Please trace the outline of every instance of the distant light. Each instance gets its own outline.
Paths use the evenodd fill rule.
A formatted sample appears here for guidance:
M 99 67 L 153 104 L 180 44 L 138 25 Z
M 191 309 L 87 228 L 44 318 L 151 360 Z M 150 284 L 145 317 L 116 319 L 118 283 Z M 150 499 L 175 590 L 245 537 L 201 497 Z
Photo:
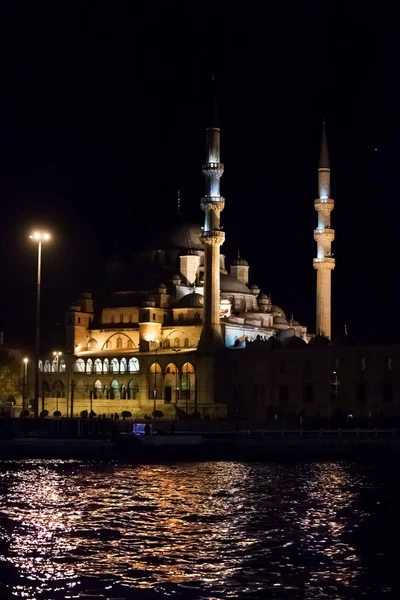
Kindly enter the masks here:
M 29 359 L 25 357 L 23 360 L 23 361 L 26 365 L 29 361 Z
M 379 151 L 378 150 L 378 148 L 375 148 L 375 152 Z

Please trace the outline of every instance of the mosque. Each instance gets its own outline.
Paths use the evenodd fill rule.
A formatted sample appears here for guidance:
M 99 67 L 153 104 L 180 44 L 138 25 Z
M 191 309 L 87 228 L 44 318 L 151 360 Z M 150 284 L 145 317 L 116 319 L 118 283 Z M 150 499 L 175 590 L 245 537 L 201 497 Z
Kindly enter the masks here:
M 157 416 L 169 417 L 194 415 L 210 418 L 224 418 L 229 411 L 224 380 L 224 365 L 230 351 L 241 352 L 252 344 L 274 340 L 284 346 L 295 343 L 305 346 L 313 337 L 305 326 L 290 318 L 255 284 L 249 284 L 250 266 L 240 254 L 228 266 L 221 248 L 226 237 L 220 221 L 226 200 L 220 195 L 220 183 L 224 170 L 220 155 L 220 130 L 215 110 L 213 119 L 206 131 L 206 153 L 202 170 L 205 180 L 205 192 L 199 203 L 204 213 L 204 226 L 179 221 L 172 229 L 149 241 L 147 247 L 134 253 L 131 265 L 124 265 L 116 252 L 106 267 L 110 293 L 101 299 L 90 293 L 82 293 L 69 308 L 65 317 L 66 345 L 64 354 L 40 359 L 41 397 L 38 410 L 59 411 L 64 415 L 78 415 L 84 410 L 106 415 L 126 411 L 138 418 Z M 317 272 L 316 318 L 317 333 L 329 340 L 331 333 L 331 272 L 336 264 L 330 249 L 335 234 L 330 225 L 330 215 L 335 203 L 330 197 L 330 167 L 324 126 L 322 137 L 318 182 L 319 196 L 314 205 L 318 215 L 318 224 L 313 234 L 318 246 L 314 266 Z

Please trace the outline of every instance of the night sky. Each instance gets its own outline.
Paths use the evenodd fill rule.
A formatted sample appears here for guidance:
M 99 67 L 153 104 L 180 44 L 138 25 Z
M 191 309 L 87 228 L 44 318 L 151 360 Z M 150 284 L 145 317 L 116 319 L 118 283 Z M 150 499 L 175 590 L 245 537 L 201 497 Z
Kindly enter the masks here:
M 0 225 L 1 257 L 0 326 L 9 342 L 30 344 L 34 334 L 36 253 L 28 235 L 34 225 L 46 226 L 53 234 L 53 242 L 45 249 L 43 263 L 43 325 L 45 332 L 55 331 L 76 291 L 91 291 L 103 279 L 106 260 L 117 244 L 126 253 L 176 216 L 176 189 L 181 189 L 183 214 L 187 220 L 203 222 L 199 204 L 204 187 L 201 169 L 204 156 L 211 72 L 216 75 L 225 173 L 220 186 L 227 203 L 222 218 L 227 240 L 222 250 L 232 258 L 238 249 L 251 265 L 250 278 L 279 305 L 315 331 L 315 274 L 311 262 L 317 251 L 312 232 L 318 220 L 312 204 L 317 194 L 317 170 L 322 118 L 326 119 L 332 172 L 332 197 L 337 201 L 331 220 L 336 232 L 336 269 L 333 274 L 333 333 L 341 333 L 346 323 L 350 333 L 400 334 L 398 311 L 398 280 L 399 194 L 395 185 L 399 137 L 398 34 L 382 3 L 350 2 L 158 2 L 152 1 L 58 2 L 6 2 L 0 10 L 1 78 L 0 109 Z

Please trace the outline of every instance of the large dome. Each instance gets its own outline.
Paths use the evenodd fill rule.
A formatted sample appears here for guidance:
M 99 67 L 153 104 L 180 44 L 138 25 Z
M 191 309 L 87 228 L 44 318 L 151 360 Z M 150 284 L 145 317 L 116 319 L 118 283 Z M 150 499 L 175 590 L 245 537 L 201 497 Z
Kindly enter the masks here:
M 250 294 L 249 288 L 243 283 L 236 278 L 230 275 L 221 273 L 220 278 L 220 291 L 226 293 L 241 293 Z
M 183 223 L 171 228 L 171 229 L 166 235 L 166 244 L 168 248 L 181 249 L 204 250 L 200 237 L 202 230 L 201 225 L 190 223 Z

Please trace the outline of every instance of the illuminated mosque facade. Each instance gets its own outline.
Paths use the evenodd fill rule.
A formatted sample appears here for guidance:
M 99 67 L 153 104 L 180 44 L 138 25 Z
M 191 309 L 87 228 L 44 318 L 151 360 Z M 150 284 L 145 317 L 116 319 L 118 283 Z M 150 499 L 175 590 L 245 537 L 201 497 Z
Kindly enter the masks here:
M 240 352 L 255 344 L 307 345 L 313 337 L 305 326 L 287 317 L 282 309 L 254 283 L 250 285 L 248 262 L 239 255 L 227 266 L 225 256 L 220 250 L 226 236 L 220 221 L 225 202 L 220 193 L 220 183 L 224 170 L 220 155 L 220 128 L 215 115 L 206 133 L 206 157 L 202 169 L 205 180 L 205 192 L 199 203 L 205 215 L 203 226 L 183 222 L 180 216 L 175 227 L 150 241 L 147 247 L 134 253 L 131 265 L 124 264 L 117 251 L 108 264 L 107 275 L 110 293 L 100 301 L 90 293 L 83 293 L 69 308 L 65 316 L 66 346 L 62 356 L 43 358 L 39 364 L 41 376 L 41 397 L 38 410 L 47 410 L 52 414 L 56 407 L 63 415 L 79 415 L 83 409 L 106 415 L 127 411 L 139 419 L 155 414 L 169 418 L 190 415 L 212 418 L 224 418 L 229 412 L 229 400 L 225 396 L 224 371 L 229 352 Z M 329 221 L 334 202 L 330 198 L 330 171 L 324 127 L 318 175 L 319 197 L 315 202 L 319 222 L 314 232 L 318 252 L 313 264 L 317 274 L 317 291 L 316 314 L 318 338 L 329 339 L 331 331 L 330 278 L 335 263 L 330 249 L 334 234 Z

